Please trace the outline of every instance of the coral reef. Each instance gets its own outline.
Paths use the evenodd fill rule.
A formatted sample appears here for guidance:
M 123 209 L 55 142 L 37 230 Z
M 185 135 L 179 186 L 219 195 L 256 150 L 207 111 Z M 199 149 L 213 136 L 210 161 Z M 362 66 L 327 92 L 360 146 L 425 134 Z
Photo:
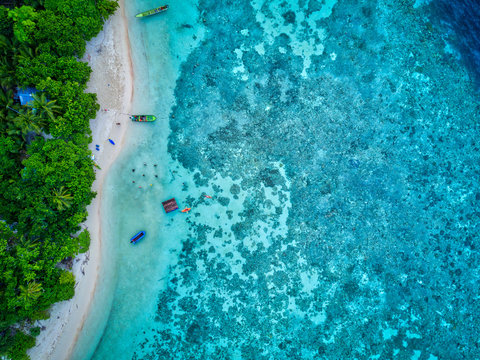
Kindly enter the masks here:
M 135 358 L 202 359 L 395 359 L 480 358 L 478 338 L 478 275 L 479 191 L 479 111 L 467 72 L 445 49 L 440 33 L 429 24 L 424 8 L 415 9 L 409 1 L 337 2 L 280 1 L 224 2 L 204 0 L 200 5 L 208 35 L 184 65 L 176 89 L 177 104 L 170 121 L 169 153 L 195 176 L 196 186 L 210 188 L 215 216 L 190 216 L 190 232 L 169 275 L 168 286 L 159 294 L 155 328 L 148 330 Z M 203 209 L 213 206 L 200 199 Z

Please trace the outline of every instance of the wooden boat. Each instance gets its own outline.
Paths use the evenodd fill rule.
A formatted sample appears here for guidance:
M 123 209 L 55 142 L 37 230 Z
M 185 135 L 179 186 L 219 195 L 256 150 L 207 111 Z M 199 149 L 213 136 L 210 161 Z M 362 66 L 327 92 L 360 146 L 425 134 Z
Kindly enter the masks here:
M 157 14 L 163 12 L 167 10 L 169 6 L 168 5 L 164 5 L 157 8 L 153 9 L 137 14 L 136 17 L 139 18 L 145 17 Z
M 178 209 L 178 205 L 176 202 L 175 198 L 173 198 L 166 201 L 162 202 L 162 204 L 166 213 L 168 213 Z
M 129 117 L 132 121 L 139 122 L 152 122 L 156 120 L 156 116 L 152 115 L 133 115 Z
M 136 235 L 131 238 L 130 243 L 133 243 L 134 244 L 140 240 L 145 236 L 146 232 L 144 231 L 140 231 L 140 232 L 136 234 Z

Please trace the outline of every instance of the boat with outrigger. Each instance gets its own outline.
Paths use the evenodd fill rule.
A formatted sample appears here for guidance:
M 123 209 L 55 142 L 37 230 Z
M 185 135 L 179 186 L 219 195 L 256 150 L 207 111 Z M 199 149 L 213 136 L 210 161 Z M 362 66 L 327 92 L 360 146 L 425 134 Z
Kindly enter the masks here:
M 132 121 L 137 122 L 152 122 L 156 120 L 156 116 L 152 115 L 131 115 L 130 118 Z
M 164 5 L 147 11 L 142 12 L 136 15 L 137 18 L 140 18 L 149 16 L 153 15 L 166 11 L 169 7 L 168 5 Z
M 143 238 L 144 238 L 146 233 L 145 231 L 141 231 L 139 232 L 131 238 L 130 243 L 135 244 Z

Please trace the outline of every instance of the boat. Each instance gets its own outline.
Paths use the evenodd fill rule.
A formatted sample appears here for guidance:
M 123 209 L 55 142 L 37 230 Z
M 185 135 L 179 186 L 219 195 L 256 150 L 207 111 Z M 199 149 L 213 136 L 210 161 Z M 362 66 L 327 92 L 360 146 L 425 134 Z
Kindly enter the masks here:
M 130 243 L 136 244 L 134 243 L 136 243 L 144 237 L 146 233 L 145 231 L 141 231 L 136 234 L 136 235 L 131 238 Z
M 176 202 L 175 198 L 172 198 L 168 200 L 163 202 L 162 203 L 162 204 L 166 213 L 169 213 L 178 209 L 178 205 Z
M 152 115 L 134 115 L 130 116 L 130 119 L 135 122 L 152 122 L 156 120 L 156 116 Z
M 142 12 L 136 15 L 137 18 L 140 18 L 149 16 L 157 14 L 163 12 L 167 10 L 169 6 L 168 5 L 164 5 L 144 12 Z

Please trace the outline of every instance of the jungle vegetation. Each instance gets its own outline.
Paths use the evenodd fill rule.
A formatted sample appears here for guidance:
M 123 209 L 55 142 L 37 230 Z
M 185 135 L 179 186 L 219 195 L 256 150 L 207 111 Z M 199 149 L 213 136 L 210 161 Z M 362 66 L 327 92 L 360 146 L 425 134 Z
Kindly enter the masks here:
M 89 122 L 100 108 L 95 94 L 85 92 L 91 71 L 89 65 L 79 61 L 85 51 L 86 43 L 101 31 L 105 19 L 118 8 L 117 0 L 13 0 L 0 2 L 0 355 L 13 359 L 29 359 L 26 350 L 34 345 L 40 329 L 34 325 L 36 320 L 48 318 L 48 310 L 53 303 L 71 298 L 74 293 L 75 278 L 69 270 L 68 260 L 88 249 L 90 235 L 80 225 L 87 217 L 86 207 L 96 195 L 91 189 L 95 177 L 89 144 L 92 140 Z M 29 104 L 22 106 L 16 97 L 17 90 L 28 86 L 38 90 Z

